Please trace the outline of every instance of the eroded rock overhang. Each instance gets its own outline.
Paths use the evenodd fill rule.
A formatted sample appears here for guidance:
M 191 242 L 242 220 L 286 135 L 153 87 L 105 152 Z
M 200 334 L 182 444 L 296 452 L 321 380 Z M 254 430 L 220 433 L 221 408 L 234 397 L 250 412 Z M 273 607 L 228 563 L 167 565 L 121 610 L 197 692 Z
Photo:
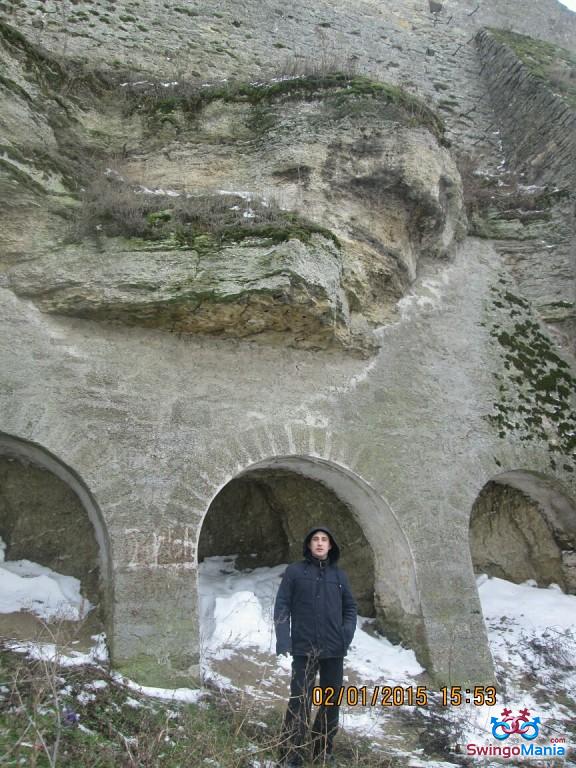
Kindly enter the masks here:
M 442 139 L 442 123 L 426 105 L 400 89 L 362 77 L 330 73 L 272 81 L 203 88 L 192 84 L 122 83 L 78 72 L 68 86 L 62 64 L 4 29 L 1 46 L 13 80 L 2 171 L 10 206 L 4 217 L 8 247 L 0 275 L 0 282 L 46 312 L 186 333 L 255 339 L 269 343 L 315 349 L 335 347 L 369 356 L 379 346 L 372 329 L 395 318 L 396 303 L 415 278 L 421 258 L 445 258 L 465 230 L 460 177 Z M 37 147 L 44 141 L 42 127 L 50 138 L 41 154 Z M 47 61 L 55 72 L 51 79 L 45 76 Z M 41 128 L 26 130 L 33 119 Z

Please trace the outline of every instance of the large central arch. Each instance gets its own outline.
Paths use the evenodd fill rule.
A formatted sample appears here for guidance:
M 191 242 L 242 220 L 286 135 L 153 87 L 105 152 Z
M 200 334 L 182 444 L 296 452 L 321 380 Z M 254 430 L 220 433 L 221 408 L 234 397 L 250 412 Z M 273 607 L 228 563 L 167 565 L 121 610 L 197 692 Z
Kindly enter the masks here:
M 401 639 L 415 649 L 422 662 L 428 660 L 413 555 L 407 539 L 391 507 L 360 477 L 348 469 L 331 461 L 304 455 L 289 455 L 267 458 L 243 468 L 227 485 L 244 480 L 277 476 L 281 473 L 315 482 L 331 492 L 347 510 L 359 532 L 357 539 L 361 539 L 370 550 L 365 554 L 373 561 L 373 589 L 372 604 L 381 627 L 391 639 Z M 221 493 L 226 491 L 226 485 L 214 496 L 198 530 L 197 550 L 200 561 L 207 550 L 201 534 L 208 526 L 208 517 Z M 319 522 L 331 525 L 324 512 L 321 522 L 310 513 L 310 520 L 301 520 L 303 529 Z M 298 549 L 292 548 L 291 557 L 300 555 Z M 299 541 L 303 531 L 293 532 Z M 234 520 L 230 519 L 229 525 L 234 527 Z M 278 535 L 284 533 L 279 525 Z

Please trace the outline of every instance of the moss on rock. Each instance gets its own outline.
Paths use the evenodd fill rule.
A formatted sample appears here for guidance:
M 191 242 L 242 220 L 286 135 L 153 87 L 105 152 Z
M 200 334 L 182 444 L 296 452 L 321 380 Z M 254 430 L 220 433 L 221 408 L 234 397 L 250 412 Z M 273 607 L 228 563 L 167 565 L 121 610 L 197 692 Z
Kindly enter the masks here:
M 167 114 L 179 109 L 191 116 L 199 114 L 207 105 L 217 100 L 232 103 L 247 103 L 254 107 L 286 100 L 331 100 L 334 113 L 343 115 L 350 111 L 357 111 L 363 107 L 369 108 L 372 101 L 395 108 L 396 115 L 411 125 L 421 125 L 433 133 L 438 140 L 443 140 L 444 126 L 442 119 L 427 105 L 416 96 L 395 85 L 377 81 L 361 75 L 352 76 L 339 72 L 284 78 L 261 82 L 243 82 L 235 81 L 202 87 L 189 83 L 178 83 L 168 87 L 160 84 L 152 84 L 134 91 L 133 109 L 138 109 L 148 114 Z
M 574 109 L 576 108 L 576 54 L 551 43 L 507 30 L 499 29 L 490 29 L 491 33 L 497 41 L 510 47 L 532 74 L 544 81 Z
M 308 244 L 314 233 L 330 240 L 339 248 L 341 243 L 333 232 L 294 212 L 284 210 L 264 200 L 250 199 L 234 194 L 199 195 L 171 197 L 141 194 L 138 189 L 112 176 L 97 181 L 83 196 L 83 205 L 70 237 L 73 242 L 89 235 L 136 238 L 149 241 L 157 241 L 170 247 L 183 247 L 201 250 L 213 250 L 230 243 L 239 243 L 248 239 L 268 240 L 276 245 L 294 238 Z
M 509 312 L 510 323 L 505 327 L 493 323 L 490 334 L 498 343 L 504 371 L 494 374 L 498 384 L 499 398 L 494 404 L 494 412 L 485 418 L 498 430 L 499 437 L 504 438 L 511 433 L 517 433 L 523 441 L 541 440 L 547 443 L 551 454 L 560 454 L 567 458 L 565 466 L 572 469 L 576 462 L 576 418 L 573 405 L 576 394 L 576 378 L 571 374 L 569 365 L 556 351 L 549 337 L 543 333 L 539 324 L 534 320 L 529 303 L 512 292 L 504 281 L 497 287 L 492 287 L 492 307 Z M 557 464 L 556 459 L 551 455 L 550 464 L 554 470 Z

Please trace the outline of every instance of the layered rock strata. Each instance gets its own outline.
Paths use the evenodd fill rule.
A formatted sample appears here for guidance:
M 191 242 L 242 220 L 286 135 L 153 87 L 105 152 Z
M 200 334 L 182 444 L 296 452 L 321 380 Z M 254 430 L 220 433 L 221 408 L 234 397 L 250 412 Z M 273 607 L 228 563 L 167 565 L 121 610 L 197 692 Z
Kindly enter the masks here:
M 62 90 L 63 75 L 57 61 L 59 88 L 44 79 L 30 61 L 44 55 L 4 27 L 5 57 L 13 51 L 14 85 L 8 96 L 14 120 L 4 122 L 8 140 L 4 170 L 12 204 L 19 215 L 5 217 L 8 244 L 0 284 L 35 302 L 41 311 L 189 333 L 212 334 L 313 348 L 340 347 L 366 355 L 378 347 L 371 328 L 395 317 L 395 304 L 416 277 L 419 260 L 445 258 L 466 231 L 459 174 L 442 141 L 442 123 L 427 107 L 395 88 L 357 77 L 326 75 L 205 90 L 185 85 L 114 85 L 103 80 L 95 102 L 87 98 L 85 81 L 73 97 Z M 36 111 L 53 138 L 42 156 L 38 152 L 39 136 L 20 128 L 31 122 Z M 65 170 L 77 170 L 87 187 L 74 190 Z M 78 156 L 90 151 L 99 161 L 82 164 Z M 35 222 L 34 209 L 41 208 L 43 227 Z

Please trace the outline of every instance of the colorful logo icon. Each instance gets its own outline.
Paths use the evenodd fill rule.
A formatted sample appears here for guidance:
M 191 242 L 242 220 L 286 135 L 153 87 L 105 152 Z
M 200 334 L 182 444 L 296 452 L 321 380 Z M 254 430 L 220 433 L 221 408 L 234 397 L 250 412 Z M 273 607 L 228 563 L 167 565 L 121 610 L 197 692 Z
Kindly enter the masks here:
M 508 739 L 512 735 L 517 734 L 529 742 L 538 736 L 539 731 L 540 717 L 535 717 L 530 721 L 530 711 L 526 708 L 519 711 L 518 715 L 512 717 L 512 710 L 506 708 L 502 711 L 500 720 L 496 717 L 491 717 L 492 729 L 492 734 L 496 739 L 500 741 Z

